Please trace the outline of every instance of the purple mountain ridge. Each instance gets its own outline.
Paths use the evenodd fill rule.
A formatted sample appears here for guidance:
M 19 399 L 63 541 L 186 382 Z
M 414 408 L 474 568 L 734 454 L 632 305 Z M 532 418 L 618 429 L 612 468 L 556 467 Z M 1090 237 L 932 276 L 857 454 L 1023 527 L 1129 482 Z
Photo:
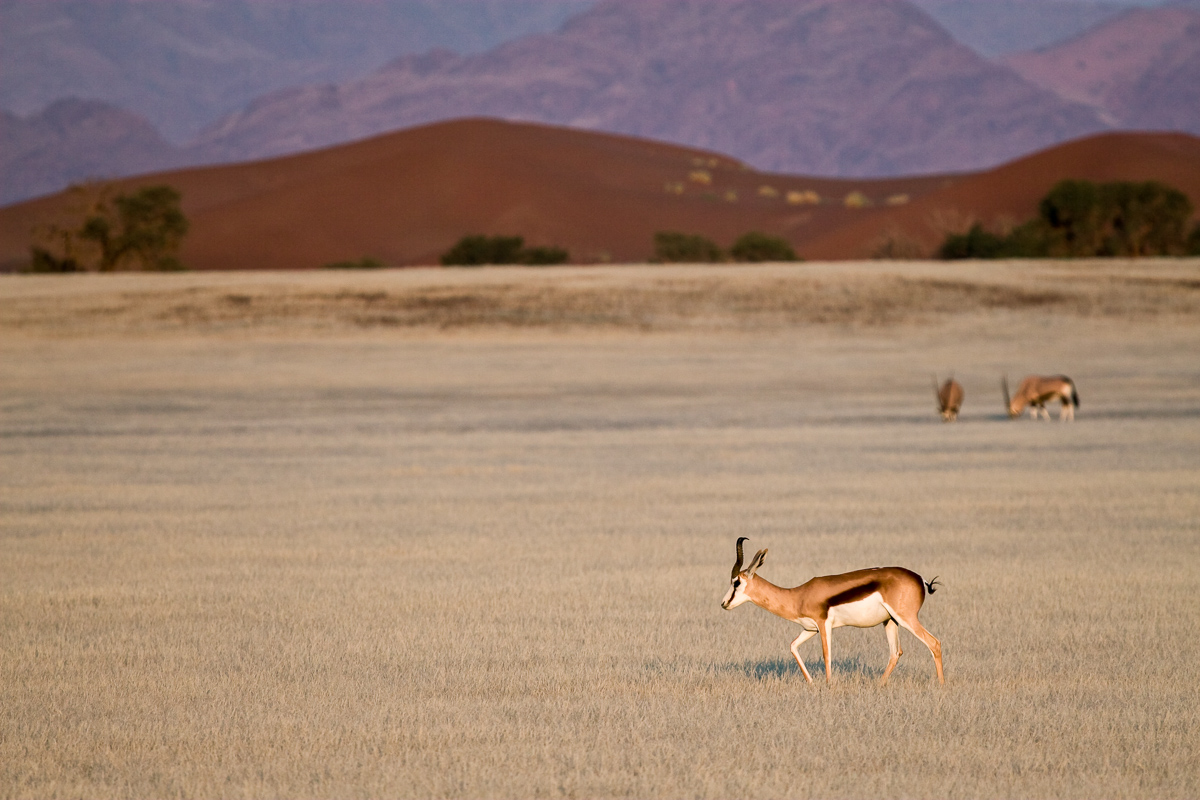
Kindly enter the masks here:
M 912 4 L 895 0 L 742 0 L 716 3 L 705 0 L 607 0 L 567 22 L 557 33 L 523 37 L 482 54 L 462 57 L 443 51 L 401 58 L 362 80 L 283 91 L 263 98 L 204 132 L 190 151 L 194 159 L 209 162 L 254 159 L 335 144 L 421 123 L 464 116 L 490 116 L 622 133 L 716 150 L 766 170 L 845 176 L 890 175 L 977 169 L 1107 127 L 1093 108 L 1066 100 L 973 53 Z
M 135 114 L 95 101 L 67 99 L 55 102 L 38 114 L 23 118 L 0 111 L 0 202 L 5 203 L 62 189 L 68 184 L 117 175 L 162 170 L 181 164 L 184 156 L 165 140 L 150 123 Z

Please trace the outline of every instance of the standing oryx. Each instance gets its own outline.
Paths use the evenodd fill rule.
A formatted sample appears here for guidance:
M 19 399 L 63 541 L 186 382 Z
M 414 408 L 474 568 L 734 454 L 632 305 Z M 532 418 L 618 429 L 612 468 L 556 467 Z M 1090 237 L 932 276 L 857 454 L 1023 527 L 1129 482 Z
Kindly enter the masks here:
M 843 574 L 813 578 L 799 587 L 783 589 L 754 574 L 764 561 L 767 549 L 759 550 L 746 569 L 742 569 L 743 556 L 742 543 L 748 537 L 739 537 L 736 543 L 737 558 L 731 574 L 731 587 L 721 605 L 727 610 L 749 601 L 770 612 L 802 626 L 803 632 L 791 643 L 791 651 L 807 681 L 813 682 L 799 654 L 799 646 L 814 635 L 820 634 L 828 683 L 832 680 L 831 631 L 842 626 L 866 628 L 884 624 L 891 656 L 881 682 L 886 683 L 902 652 L 898 640 L 898 626 L 903 627 L 923 642 L 932 652 L 939 682 L 944 683 L 940 642 L 924 628 L 918 619 L 918 613 L 924 601 L 926 588 L 932 595 L 936 579 L 926 582 L 916 573 L 902 567 L 887 567 L 858 570 Z
M 1031 418 L 1036 419 L 1041 415 L 1049 421 L 1050 415 L 1044 404 L 1059 399 L 1062 405 L 1059 420 L 1074 420 L 1075 411 L 1079 406 L 1079 396 L 1074 383 L 1070 378 L 1062 375 L 1052 376 L 1040 376 L 1032 375 L 1024 378 L 1015 394 L 1010 396 L 1006 376 L 1001 380 L 1007 411 L 1010 418 L 1017 418 L 1026 406 L 1030 407 Z
M 956 420 L 964 398 L 964 391 L 962 386 L 950 376 L 940 387 L 934 374 L 933 385 L 940 414 L 945 422 L 951 422 Z

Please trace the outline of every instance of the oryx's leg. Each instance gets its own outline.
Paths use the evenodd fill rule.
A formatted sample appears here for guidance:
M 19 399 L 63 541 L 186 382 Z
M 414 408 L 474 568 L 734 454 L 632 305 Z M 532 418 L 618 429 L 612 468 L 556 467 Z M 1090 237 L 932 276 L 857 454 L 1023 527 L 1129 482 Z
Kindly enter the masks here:
M 885 622 L 885 630 L 890 652 L 890 659 L 881 680 L 881 684 L 886 684 L 890 675 L 897 663 L 899 658 L 902 654 L 902 650 L 899 644 L 898 631 L 898 627 L 895 619 L 890 619 Z
M 940 684 L 944 684 L 941 647 L 939 640 L 930 633 L 913 614 L 909 619 L 899 615 L 889 608 L 889 612 L 899 624 L 923 642 L 929 649 L 934 658 L 937 675 Z
M 799 653 L 799 646 L 813 636 L 817 634 L 817 630 L 809 630 L 805 629 L 791 644 L 791 651 L 805 678 L 808 683 L 813 683 L 812 679 Z
M 819 622 L 820 627 L 821 639 L 827 682 L 832 683 L 831 633 L 832 629 L 831 622 L 827 619 Z
M 1061 421 L 1073 421 L 1074 417 L 1074 408 L 1069 398 L 1067 397 L 1063 397 L 1062 402 L 1062 407 L 1059 419 Z

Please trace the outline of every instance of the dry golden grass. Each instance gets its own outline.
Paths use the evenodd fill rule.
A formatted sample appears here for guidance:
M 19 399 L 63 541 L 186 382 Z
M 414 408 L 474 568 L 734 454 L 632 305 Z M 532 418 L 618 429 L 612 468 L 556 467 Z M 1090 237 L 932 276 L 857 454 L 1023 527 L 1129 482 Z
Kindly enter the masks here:
M 391 328 L 595 328 L 663 331 L 700 328 L 761 329 L 817 324 L 887 325 L 999 310 L 1037 309 L 1079 316 L 1130 319 L 1200 315 L 1200 272 L 1194 259 L 1174 261 L 994 264 L 924 263 L 694 267 L 521 268 L 485 270 L 412 270 L 372 273 L 238 274 L 209 273 L 150 276 L 25 277 L 0 310 L 0 330 L 59 335 L 160 332 L 285 331 Z
M 1128 265 L 1095 275 L 1060 265 L 965 266 L 954 276 L 935 265 L 699 269 L 338 275 L 123 276 L 0 280 L 0 543 L 0 795 L 7 797 L 284 796 L 1197 797 L 1200 788 L 1200 374 L 1195 262 Z M 946 649 L 947 686 L 936 687 L 930 656 L 911 636 L 890 686 L 877 686 L 888 652 L 882 630 L 835 632 L 836 686 L 806 686 L 786 651 L 795 627 L 751 606 L 720 610 L 737 535 L 771 551 L 761 574 L 782 585 L 861 566 L 900 563 L 945 583 L 921 614 Z M 552 321 L 517 327 L 495 313 L 398 323 L 355 321 L 375 291 L 392 303 L 433 292 L 552 298 Z M 999 374 L 1062 370 L 1076 379 L 1083 402 L 1075 425 L 1006 421 L 1000 412 Z M 847 299 L 823 326 L 776 296 L 804 283 L 891 301 Z M 929 373 L 953 370 L 968 392 L 960 424 L 939 423 Z M 209 317 L 160 316 L 187 292 Z M 217 316 L 233 295 L 251 296 L 245 315 Z M 652 306 L 651 323 L 618 301 Z M 810 671 L 820 666 L 820 647 L 805 645 Z M 977 298 L 957 312 L 945 298 Z

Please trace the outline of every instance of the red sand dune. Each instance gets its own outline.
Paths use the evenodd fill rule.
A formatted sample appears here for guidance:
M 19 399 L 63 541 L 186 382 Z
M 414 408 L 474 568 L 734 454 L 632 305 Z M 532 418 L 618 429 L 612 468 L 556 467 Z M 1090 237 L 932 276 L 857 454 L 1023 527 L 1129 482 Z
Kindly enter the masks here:
M 1035 216 L 1040 199 L 1061 179 L 1084 179 L 1100 182 L 1122 180 L 1138 181 L 1157 180 L 1173 186 L 1188 194 L 1200 212 L 1200 137 L 1173 133 L 1107 133 L 1060 145 L 988 171 L 965 176 L 902 207 L 872 210 L 846 225 L 808 243 L 805 252 L 806 257 L 842 259 L 869 256 L 874 243 L 890 235 L 914 241 L 931 253 L 949 229 L 963 230 L 976 221 L 994 229 Z
M 372 256 L 390 265 L 430 264 L 464 234 L 523 234 L 529 244 L 565 246 L 577 262 L 640 261 L 651 256 L 653 233 L 662 229 L 701 233 L 727 247 L 741 233 L 755 229 L 786 237 L 808 258 L 850 258 L 868 255 L 889 232 L 897 231 L 932 248 L 940 225 L 952 218 L 1030 217 L 1038 200 L 1058 178 L 1165 179 L 1200 201 L 1200 138 L 1166 134 L 1111 134 L 1065 145 L 983 174 L 879 180 L 831 180 L 759 173 L 721 155 L 631 138 L 536 125 L 483 120 L 463 120 L 420 127 L 318 152 L 248 164 L 171 172 L 116 182 L 122 187 L 165 182 L 181 190 L 192 227 L 182 255 L 192 269 L 265 269 L 312 268 L 334 261 Z M 12 266 L 26 259 L 32 226 L 62 213 L 68 198 L 61 194 L 0 209 L 0 264 Z M 788 192 L 816 192 L 820 203 L 788 203 Z M 856 191 L 868 200 L 868 207 L 848 207 L 844 199 Z

